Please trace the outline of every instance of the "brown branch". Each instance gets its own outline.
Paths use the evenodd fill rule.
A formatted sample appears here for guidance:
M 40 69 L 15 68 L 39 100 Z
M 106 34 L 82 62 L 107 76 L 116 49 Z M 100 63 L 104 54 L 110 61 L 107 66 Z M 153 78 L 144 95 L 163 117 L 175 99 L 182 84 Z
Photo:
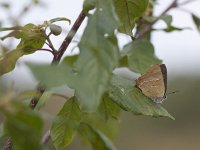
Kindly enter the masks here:
M 74 24 L 66 37 L 62 43 L 57 53 L 54 57 L 52 61 L 52 63 L 54 63 L 58 64 L 60 61 L 64 53 L 71 42 L 77 31 L 82 23 L 86 16 L 84 11 L 82 10 Z
M 154 21 L 149 24 L 147 24 L 144 28 L 144 29 L 137 33 L 138 34 L 134 37 L 138 40 L 139 40 L 143 38 L 147 33 L 151 31 L 152 27 L 160 18 L 162 16 L 167 13 L 167 12 L 173 8 L 175 8 L 179 5 L 177 3 L 178 1 L 179 0 L 174 0 L 163 12 L 158 16 L 160 17 L 157 17 Z

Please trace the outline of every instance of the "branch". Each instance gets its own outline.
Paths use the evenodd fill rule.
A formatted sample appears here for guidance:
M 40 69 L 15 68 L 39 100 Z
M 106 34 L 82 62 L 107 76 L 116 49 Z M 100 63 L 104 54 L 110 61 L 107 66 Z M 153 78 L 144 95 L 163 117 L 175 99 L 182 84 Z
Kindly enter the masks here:
M 57 55 L 55 55 L 52 61 L 52 63 L 54 63 L 58 64 L 60 61 L 64 53 L 71 42 L 77 31 L 82 23 L 86 16 L 85 14 L 87 14 L 82 10 L 74 24 L 68 34 L 65 38 L 60 47 L 58 51 Z
M 178 3 L 178 0 L 174 0 L 163 12 L 158 16 L 160 17 L 158 17 L 151 23 L 146 25 L 143 30 L 140 31 L 142 32 L 137 33 L 136 37 L 135 38 L 139 40 L 143 38 L 147 33 L 151 31 L 152 27 L 159 19 L 159 18 L 165 14 L 170 10 L 178 6 L 177 1 Z

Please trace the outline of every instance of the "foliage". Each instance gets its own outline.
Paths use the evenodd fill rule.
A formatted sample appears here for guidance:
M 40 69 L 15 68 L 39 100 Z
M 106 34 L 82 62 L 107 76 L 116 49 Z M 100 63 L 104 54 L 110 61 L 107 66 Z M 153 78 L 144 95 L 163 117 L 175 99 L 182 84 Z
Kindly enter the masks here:
M 46 64 L 40 64 L 26 63 L 33 75 L 41 84 L 45 86 L 45 90 L 39 90 L 27 95 L 26 92 L 12 95 L 12 92 L 4 93 L 0 91 L 0 112 L 4 117 L 4 121 L 0 129 L 0 133 L 1 137 L 11 137 L 14 144 L 15 149 L 25 150 L 28 146 L 31 149 L 44 149 L 40 142 L 42 134 L 42 120 L 41 115 L 37 113 L 54 93 L 56 88 L 61 88 L 67 86 L 75 91 L 73 96 L 65 99 L 67 100 L 52 122 L 50 133 L 53 145 L 57 149 L 63 149 L 72 143 L 75 135 L 78 134 L 91 145 L 93 149 L 112 150 L 116 149 L 111 141 L 116 137 L 119 126 L 120 114 L 123 111 L 127 111 L 136 115 L 145 115 L 155 117 L 166 117 L 174 119 L 160 104 L 156 104 L 149 98 L 143 95 L 139 89 L 135 86 L 135 81 L 113 73 L 114 70 L 124 67 L 135 73 L 144 74 L 151 65 L 158 64 L 162 62 L 154 53 L 154 47 L 148 34 L 157 30 L 152 28 L 153 24 L 159 20 L 163 20 L 166 24 L 166 28 L 161 30 L 166 32 L 179 31 L 184 29 L 172 25 L 172 16 L 166 14 L 168 10 L 175 8 L 178 4 L 174 2 L 160 16 L 152 16 L 152 13 L 146 13 L 153 11 L 153 6 L 156 5 L 155 1 L 142 0 L 84 0 L 83 9 L 81 16 L 83 20 L 86 15 L 88 19 L 86 27 L 78 45 L 80 53 L 75 55 L 63 57 L 63 53 L 67 50 L 62 48 L 66 46 L 66 40 L 70 43 L 78 28 L 75 28 L 82 23 L 77 21 L 73 30 L 69 32 L 58 51 L 52 43 L 50 37 L 62 35 L 62 27 L 55 23 L 59 21 L 66 21 L 70 23 L 69 19 L 61 17 L 55 18 L 38 25 L 30 23 L 23 26 L 3 27 L 0 28 L 0 32 L 9 31 L 9 33 L 1 38 L 2 41 L 12 37 L 20 41 L 14 50 L 8 51 L 3 49 L 3 45 L 0 51 L 0 76 L 6 75 L 14 69 L 19 58 L 26 55 L 30 55 L 37 51 L 41 50 L 52 53 L 53 57 L 52 65 Z M 118 38 L 117 33 L 121 33 L 133 39 L 124 45 L 121 50 L 118 45 Z M 191 14 L 195 24 L 199 30 L 200 23 L 199 19 L 195 14 Z M 30 104 L 34 103 L 34 111 L 27 107 L 27 99 Z M 9 8 L 9 4 L 0 4 L 3 7 Z M 43 48 L 45 44 L 50 48 Z M 38 4 L 40 1 L 32 1 Z M 135 34 L 132 30 L 136 30 Z

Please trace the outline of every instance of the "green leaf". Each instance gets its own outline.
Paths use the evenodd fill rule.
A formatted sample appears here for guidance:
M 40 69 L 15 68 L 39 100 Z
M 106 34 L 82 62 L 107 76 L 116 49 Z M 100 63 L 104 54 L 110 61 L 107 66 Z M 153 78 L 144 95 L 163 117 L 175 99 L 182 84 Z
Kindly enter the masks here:
M 120 114 L 120 107 L 110 98 L 108 94 L 105 94 L 102 98 L 101 102 L 98 108 L 99 113 L 102 117 L 103 115 L 104 120 L 108 120 L 110 118 L 118 119 Z
M 52 92 L 50 91 L 45 91 L 40 98 L 40 99 L 37 104 L 35 108 L 34 109 L 34 110 L 38 110 L 43 107 L 50 98 L 52 96 Z
M 113 139 L 116 137 L 119 130 L 119 122 L 120 124 L 118 117 L 120 112 L 118 112 L 115 110 L 117 112 L 113 113 L 114 111 L 113 110 L 109 112 L 113 114 L 108 114 L 108 112 L 108 110 L 106 110 L 107 112 L 104 112 L 103 113 L 105 114 L 100 114 L 101 112 L 91 113 L 84 113 L 84 115 L 82 117 L 82 121 L 90 125 L 96 129 L 97 129 L 101 132 L 107 137 L 112 140 Z M 105 115 L 107 113 L 107 115 L 106 117 Z M 111 115 L 113 116 L 108 116 L 109 115 Z M 104 118 L 107 117 L 108 117 L 109 118 Z M 112 105 L 111 107 L 113 108 Z M 114 116 L 115 115 L 117 116 Z
M 120 58 L 118 67 L 128 67 L 128 59 L 127 55 L 125 55 Z
M 171 26 L 173 19 L 172 21 L 172 16 L 170 15 L 164 15 L 159 18 L 164 21 L 167 25 L 168 27 Z
M 31 70 L 35 78 L 43 84 L 48 88 L 56 87 L 57 86 L 68 85 L 68 86 L 73 88 L 77 85 L 78 86 L 79 84 L 77 80 L 76 79 L 76 74 L 75 76 L 74 72 L 72 67 L 65 64 L 59 65 L 58 66 L 54 65 L 40 64 L 35 64 L 27 63 L 27 65 Z
M 72 56 L 68 56 L 64 57 L 63 61 L 61 62 L 63 63 L 70 66 L 73 66 L 76 61 L 77 61 L 78 55 L 70 55 Z
M 147 97 L 142 94 L 139 89 L 135 87 L 135 81 L 134 81 L 127 79 L 114 75 L 111 82 L 109 90 L 109 96 L 119 105 L 125 110 L 133 113 L 137 115 L 144 115 L 156 117 L 168 117 L 174 120 L 174 117 L 169 114 L 160 104 L 157 104 Z
M 72 141 L 76 130 L 79 125 L 81 118 L 81 112 L 74 96 L 66 102 L 60 112 L 58 113 L 57 118 L 53 124 L 51 128 L 51 136 L 53 143 L 57 150 L 58 149 L 62 149 L 69 145 Z
M 44 34 L 44 31 L 39 27 L 33 24 L 28 24 L 23 27 L 17 28 L 16 31 L 14 31 L 9 34 L 2 39 L 4 39 L 8 37 L 12 37 L 20 38 L 21 40 L 16 49 L 4 55 L 0 60 L 0 75 L 2 75 L 11 71 L 15 68 L 15 65 L 18 59 L 24 55 L 33 53 L 38 49 L 42 48 L 45 42 L 46 38 Z M 15 27 L 12 28 L 15 29 Z
M 96 10 L 94 14 L 89 16 L 88 24 L 85 30 L 81 40 L 79 44 L 80 51 L 80 55 L 77 61 L 74 65 L 78 73 L 77 77 L 79 82 L 80 86 L 76 87 L 76 95 L 79 101 L 85 110 L 90 111 L 95 111 L 100 102 L 101 97 L 104 93 L 108 84 L 110 78 L 112 74 L 113 69 L 117 66 L 119 57 L 119 51 L 118 47 L 117 40 L 114 34 L 114 30 L 118 27 L 119 23 L 115 15 L 112 0 L 98 0 Z
M 156 19 L 160 19 L 164 21 L 168 27 L 170 27 L 172 23 L 173 19 L 172 21 L 172 16 L 170 15 L 162 15 L 161 17 L 149 16 L 144 16 L 143 19 L 151 23 L 155 21 Z
M 0 76 L 11 71 L 15 68 L 15 65 L 18 59 L 22 56 L 23 56 L 23 52 L 19 50 L 14 50 L 10 52 L 9 52 L 3 56 L 0 60 Z
M 171 26 L 163 30 L 166 32 L 180 31 L 187 29 L 191 29 L 189 28 L 180 28 L 173 26 Z
M 80 134 L 84 137 L 88 139 L 92 146 L 93 150 L 116 150 L 116 149 L 110 140 L 99 131 L 88 124 L 84 123 L 81 123 L 81 124 L 78 131 L 79 131 Z
M 4 127 L 6 133 L 11 137 L 14 144 L 15 149 L 18 150 L 26 150 L 28 146 L 29 150 L 42 150 L 41 143 L 40 143 L 42 131 L 42 121 L 40 117 L 34 112 L 26 106 L 14 101 L 9 102 L 3 104 L 5 105 L 1 105 L 0 111 L 4 114 L 5 118 L 5 122 Z
M 146 72 L 150 66 L 154 65 L 155 64 L 159 64 L 161 63 L 161 59 L 160 61 L 155 55 L 154 52 L 154 48 L 152 44 L 148 41 L 144 40 L 142 41 L 138 41 L 132 42 L 126 45 L 123 50 L 123 56 L 128 58 L 128 68 L 136 72 L 138 72 L 142 74 Z
M 37 26 L 33 24 L 28 24 L 26 25 L 25 25 L 22 31 L 20 36 L 21 40 L 17 47 L 18 50 L 22 50 L 24 53 L 25 54 L 29 54 L 33 53 L 38 49 L 42 48 L 46 40 L 46 35 L 45 37 L 44 30 L 39 26 Z
M 132 31 L 138 18 L 142 16 L 148 5 L 148 0 L 114 0 L 115 5 L 115 9 L 117 14 L 121 21 L 121 25 L 119 29 L 120 32 L 127 34 L 131 36 L 132 36 Z
M 200 30 L 200 18 L 194 14 L 190 14 L 192 15 L 193 22 L 195 23 L 196 27 L 198 30 L 199 32 Z

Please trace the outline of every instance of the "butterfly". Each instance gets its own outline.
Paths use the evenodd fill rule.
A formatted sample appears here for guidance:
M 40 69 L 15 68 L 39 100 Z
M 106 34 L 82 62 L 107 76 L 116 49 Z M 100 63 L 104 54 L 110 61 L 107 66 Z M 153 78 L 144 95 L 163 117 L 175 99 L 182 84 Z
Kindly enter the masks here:
M 154 101 L 156 103 L 162 103 L 164 99 L 166 99 L 167 80 L 167 69 L 165 64 L 156 64 L 149 68 L 149 70 L 144 74 L 137 79 L 136 80 L 136 87 L 140 89 L 144 95 L 148 97 Z

